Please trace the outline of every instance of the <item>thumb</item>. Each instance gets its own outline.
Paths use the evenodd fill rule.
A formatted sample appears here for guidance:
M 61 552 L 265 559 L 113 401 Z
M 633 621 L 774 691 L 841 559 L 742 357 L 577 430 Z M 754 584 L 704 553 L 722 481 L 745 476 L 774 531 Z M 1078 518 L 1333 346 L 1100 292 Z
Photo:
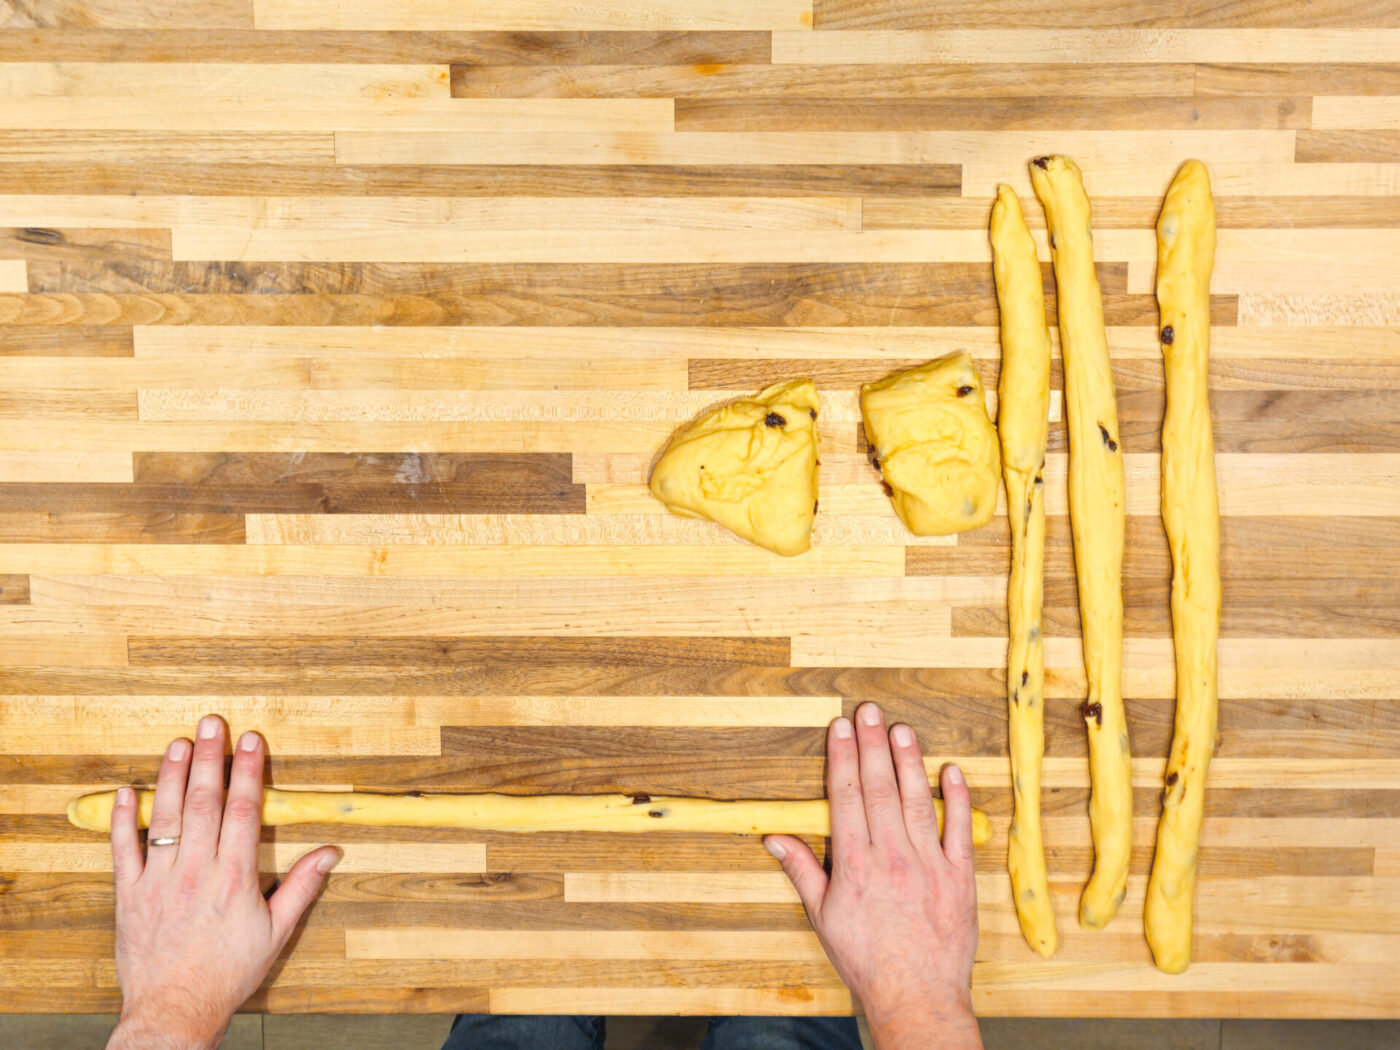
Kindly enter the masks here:
M 269 900 L 268 904 L 274 933 L 283 944 L 287 941 L 296 925 L 321 890 L 327 874 L 344 857 L 339 847 L 323 847 L 300 858 L 293 866 Z
M 829 881 L 829 877 L 811 849 L 801 840 L 791 836 L 775 835 L 764 838 L 764 845 L 780 863 L 784 872 L 794 887 L 803 905 L 814 924 L 818 919 Z

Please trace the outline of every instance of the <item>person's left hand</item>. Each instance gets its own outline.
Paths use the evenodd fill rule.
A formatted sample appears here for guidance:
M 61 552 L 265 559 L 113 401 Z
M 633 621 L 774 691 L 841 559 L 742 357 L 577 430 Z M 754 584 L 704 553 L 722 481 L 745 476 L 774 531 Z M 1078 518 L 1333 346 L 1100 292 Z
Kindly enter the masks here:
M 234 755 L 227 798 L 224 791 L 225 724 L 215 715 L 201 719 L 191 761 L 191 742 L 178 738 L 168 748 L 157 779 L 149 838 L 178 837 L 177 845 L 149 845 L 144 860 L 138 836 L 135 794 L 128 787 L 120 790 L 113 810 L 111 840 L 116 896 L 116 968 L 123 995 L 123 1011 L 108 1049 L 134 1047 L 216 1048 L 235 1010 L 256 990 L 341 855 L 335 847 L 320 848 L 299 859 L 269 900 L 260 892 L 258 866 L 265 750 L 257 733 L 244 734 Z

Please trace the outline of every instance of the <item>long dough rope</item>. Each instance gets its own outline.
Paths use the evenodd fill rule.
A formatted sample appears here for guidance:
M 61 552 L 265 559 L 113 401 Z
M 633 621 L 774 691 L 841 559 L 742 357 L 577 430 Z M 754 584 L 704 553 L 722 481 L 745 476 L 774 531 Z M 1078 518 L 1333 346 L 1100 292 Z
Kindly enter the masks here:
M 1091 782 L 1089 811 L 1095 856 L 1094 870 L 1080 900 L 1080 924 L 1089 929 L 1101 928 L 1114 917 L 1124 897 L 1131 851 L 1132 797 L 1129 742 L 1122 700 L 1122 651 L 1123 611 L 1121 581 L 1125 531 L 1125 479 L 1100 290 L 1094 267 L 1089 203 L 1078 167 L 1065 156 L 1035 158 L 1030 168 L 1034 191 L 1045 209 L 1058 292 L 1058 312 L 1069 442 L 1069 500 L 1088 695 L 1081 708 L 1088 735 Z
M 1040 791 L 1044 736 L 1044 662 L 1041 629 L 1045 527 L 1043 470 L 1047 443 L 1051 344 L 1045 313 L 1040 264 L 1016 194 L 1003 184 L 992 209 L 990 227 L 1003 354 L 998 393 L 998 422 L 1012 549 L 1008 597 L 1009 635 L 1007 680 L 1009 744 L 1014 808 L 1008 843 L 1008 866 L 1016 911 L 1025 941 L 1047 958 L 1057 950 L 1058 940 L 1042 845 Z
M 1207 769 L 1215 744 L 1217 713 L 1217 644 L 1220 617 L 1219 514 L 1208 392 L 1209 284 L 1215 249 L 1215 212 L 1206 166 L 1192 159 L 1182 166 L 1168 190 L 1157 225 L 1158 263 L 1156 291 L 1161 318 L 1160 340 L 1165 361 L 1166 408 L 1162 431 L 1162 515 L 1173 564 L 1171 600 L 1177 695 L 1173 740 L 1166 768 L 1163 807 L 1146 899 L 1145 930 L 1157 967 L 1178 974 L 1189 966 L 1192 940 L 1192 902 Z
M 497 794 L 464 794 L 398 795 L 352 792 L 291 791 L 264 789 L 263 826 L 302 824 L 463 828 L 509 832 L 695 832 L 755 835 L 777 833 L 823 837 L 831 834 L 827 800 L 731 801 L 639 795 L 547 796 L 516 796 Z M 85 795 L 70 802 L 66 814 L 74 827 L 109 833 L 115 791 Z M 990 838 L 990 824 L 984 812 L 973 809 L 973 843 L 982 844 Z M 149 827 L 154 791 L 142 790 L 139 794 L 139 827 Z M 940 827 L 944 816 L 942 800 L 934 800 Z

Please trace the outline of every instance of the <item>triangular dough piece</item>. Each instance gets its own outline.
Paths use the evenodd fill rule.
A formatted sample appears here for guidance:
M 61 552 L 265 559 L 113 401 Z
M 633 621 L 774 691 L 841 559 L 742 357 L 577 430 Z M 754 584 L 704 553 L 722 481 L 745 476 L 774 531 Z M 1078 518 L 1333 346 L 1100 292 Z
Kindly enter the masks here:
M 962 352 L 863 386 L 861 400 L 864 430 L 877 468 L 881 471 L 895 510 L 915 535 L 946 535 L 984 526 L 995 513 L 999 483 L 1000 457 L 996 433 L 988 415 L 981 381 L 968 353 Z
M 718 522 L 749 541 L 787 557 L 808 550 L 817 501 L 817 456 L 816 423 L 820 399 L 813 381 L 801 377 L 766 388 L 757 397 L 726 404 L 676 432 L 649 479 L 652 493 L 674 513 Z

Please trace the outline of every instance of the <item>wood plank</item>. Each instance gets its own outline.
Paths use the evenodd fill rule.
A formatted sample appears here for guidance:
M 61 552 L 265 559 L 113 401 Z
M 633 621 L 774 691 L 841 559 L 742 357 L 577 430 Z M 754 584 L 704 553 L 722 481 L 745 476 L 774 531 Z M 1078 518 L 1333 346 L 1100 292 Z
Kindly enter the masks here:
M 918 0 L 814 0 L 815 28 L 825 30 L 991 27 L 1019 28 L 1028 24 L 1048 28 L 1075 28 L 1098 27 L 1104 15 L 1094 3 L 1062 3 L 1051 0 L 1031 0 L 1010 11 L 967 0 L 938 4 L 936 12 Z M 1271 3 L 1258 0 L 1230 0 L 1224 4 L 1205 0 L 1182 0 L 1167 7 L 1145 0 L 1131 0 L 1115 9 L 1115 21 L 1119 24 L 1153 28 L 1272 27 L 1400 26 L 1400 11 L 1391 4 L 1381 4 L 1361 10 L 1340 0 L 1303 3 Z
M 76 26 L 89 26 L 107 29 L 248 29 L 252 27 L 253 0 L 213 0 L 207 3 L 192 3 L 187 0 L 149 0 L 136 7 L 118 0 L 19 0 L 11 6 L 13 12 L 6 23 L 6 29 L 65 29 Z
M 29 577 L 23 574 L 2 574 L 0 578 L 0 604 L 7 605 L 28 605 L 30 600 Z
M 610 0 L 604 5 L 562 11 L 546 0 L 480 0 L 466 9 L 450 0 L 417 0 L 413 3 L 378 3 L 367 0 L 253 0 L 256 28 L 279 30 L 475 30 L 524 31 L 662 29 L 667 30 L 757 30 L 811 26 L 811 0 L 645 0 Z
M 47 325 L 0 325 L 0 357 L 129 357 L 133 355 L 132 328 L 106 325 L 56 327 Z

